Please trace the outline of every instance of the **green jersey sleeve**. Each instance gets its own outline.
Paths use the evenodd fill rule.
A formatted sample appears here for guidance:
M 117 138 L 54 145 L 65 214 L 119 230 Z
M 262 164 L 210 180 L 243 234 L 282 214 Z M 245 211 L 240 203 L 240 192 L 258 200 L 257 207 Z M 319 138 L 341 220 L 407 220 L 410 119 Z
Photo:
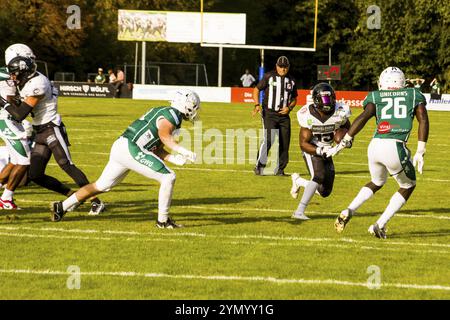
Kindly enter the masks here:
M 419 89 L 414 88 L 414 107 L 415 107 L 421 103 L 425 104 L 426 106 L 426 99 L 425 97 Z
M 162 114 L 162 116 L 166 119 L 177 128 L 177 129 L 181 127 L 182 120 L 183 120 L 181 112 L 180 112 L 176 109 L 171 107 L 167 107 Z
M 363 102 L 363 106 L 364 110 L 365 108 L 367 105 L 367 104 L 371 103 L 376 104 L 375 97 L 373 92 L 369 92 L 369 94 L 368 94 Z

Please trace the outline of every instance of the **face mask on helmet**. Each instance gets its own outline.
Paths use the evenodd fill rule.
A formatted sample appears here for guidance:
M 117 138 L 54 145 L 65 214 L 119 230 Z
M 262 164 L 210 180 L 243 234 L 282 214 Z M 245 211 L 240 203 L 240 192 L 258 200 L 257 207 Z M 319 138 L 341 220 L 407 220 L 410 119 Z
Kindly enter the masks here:
M 36 65 L 32 59 L 25 57 L 20 57 L 20 56 L 12 59 L 7 67 L 10 75 L 15 76 L 12 78 L 20 84 L 24 83 L 35 74 L 36 70 Z
M 171 106 L 181 112 L 186 120 L 193 122 L 198 119 L 198 114 L 200 107 L 200 100 L 198 95 L 193 91 L 187 89 L 183 89 L 175 92 L 173 99 L 171 101 Z
M 312 96 L 314 105 L 320 110 L 325 113 L 329 113 L 334 112 L 335 108 L 336 99 L 334 89 L 328 84 L 324 83 L 320 83 L 313 88 L 313 92 Z
M 381 73 L 379 79 L 378 84 L 379 90 L 395 90 L 400 89 L 405 87 L 406 83 L 405 77 L 403 72 L 398 68 L 396 67 L 388 67 Z
M 36 58 L 32 50 L 27 45 L 19 43 L 9 46 L 5 51 L 5 64 L 8 65 L 11 61 L 14 58 L 19 56 L 24 57 L 30 58 L 34 61 Z

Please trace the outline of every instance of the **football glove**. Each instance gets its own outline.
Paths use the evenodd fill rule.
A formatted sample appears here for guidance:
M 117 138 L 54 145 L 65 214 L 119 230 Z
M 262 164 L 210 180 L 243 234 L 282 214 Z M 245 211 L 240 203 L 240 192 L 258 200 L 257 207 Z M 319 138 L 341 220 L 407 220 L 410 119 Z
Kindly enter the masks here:
M 196 161 L 196 155 L 195 153 L 180 146 L 178 146 L 175 151 L 179 153 L 181 155 L 187 160 L 193 163 L 194 162 Z
M 317 147 L 316 150 L 316 155 L 323 157 L 325 157 L 327 152 L 331 149 L 331 146 L 326 145 L 326 146 Z
M 418 147 L 416 152 L 413 158 L 413 164 L 415 168 L 416 166 L 418 171 L 421 175 L 423 171 L 424 161 L 424 155 L 426 151 L 425 144 L 426 146 L 426 142 L 420 141 L 418 141 Z
M 180 154 L 172 155 L 174 154 L 169 154 L 166 159 L 169 162 L 179 166 L 183 166 L 186 163 L 187 159 Z
M 352 145 L 353 137 L 349 136 L 351 135 L 346 134 L 342 139 L 341 142 L 332 148 L 329 149 L 326 153 L 326 157 L 331 157 L 337 155 L 342 149 L 346 148 L 350 148 Z

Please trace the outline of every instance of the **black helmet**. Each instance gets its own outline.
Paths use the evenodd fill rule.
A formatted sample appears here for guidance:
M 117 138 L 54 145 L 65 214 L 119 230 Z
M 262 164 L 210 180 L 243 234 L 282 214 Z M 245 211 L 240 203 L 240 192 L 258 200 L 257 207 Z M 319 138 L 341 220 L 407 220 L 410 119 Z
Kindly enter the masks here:
M 27 57 L 17 56 L 10 61 L 7 67 L 9 74 L 16 76 L 16 80 L 21 84 L 25 83 L 25 82 L 35 74 L 37 67 L 35 63 L 31 58 Z
M 326 83 L 320 83 L 313 87 L 312 93 L 312 97 L 314 105 L 320 110 L 325 113 L 331 113 L 335 111 L 336 97 L 335 92 L 333 88 L 330 84 Z

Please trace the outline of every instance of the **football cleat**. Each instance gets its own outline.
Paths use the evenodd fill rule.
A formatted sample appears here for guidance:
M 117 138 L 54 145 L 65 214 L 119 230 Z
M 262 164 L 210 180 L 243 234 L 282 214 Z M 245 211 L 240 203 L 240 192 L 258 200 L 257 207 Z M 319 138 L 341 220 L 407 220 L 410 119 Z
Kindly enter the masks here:
M 92 202 L 91 205 L 91 209 L 88 215 L 97 215 L 105 211 L 105 206 L 104 202 L 100 201 L 99 203 L 95 202 Z
M 0 198 L 0 209 L 9 210 L 22 210 L 14 203 L 14 199 L 10 200 L 4 200 Z
M 311 219 L 304 214 L 305 213 L 294 212 L 292 216 L 290 217 L 298 220 L 307 220 Z
M 162 222 L 158 221 L 157 220 L 156 227 L 163 229 L 172 229 L 185 227 L 183 225 L 175 223 L 176 222 L 171 219 L 172 218 L 168 218 L 166 222 Z
M 368 232 L 376 237 L 381 239 L 385 239 L 387 238 L 386 234 L 386 230 L 383 226 L 383 228 L 380 228 L 378 224 L 376 222 L 375 224 L 370 226 L 368 230 Z
M 296 183 L 296 180 L 300 177 L 298 173 L 294 173 L 291 175 L 292 185 L 290 192 L 291 196 L 295 199 L 299 197 L 298 196 L 300 188 Z
M 51 206 L 52 213 L 51 214 L 51 221 L 56 222 L 57 222 L 61 221 L 64 216 L 66 212 L 66 211 L 63 210 L 63 205 L 62 201 L 57 201 L 59 202 L 53 202 Z
M 279 171 L 278 171 L 273 175 L 278 176 L 289 176 L 283 171 L 285 170 L 281 170 Z
M 263 175 L 263 168 L 258 166 L 256 166 L 253 171 L 254 171 L 255 175 Z
M 339 233 L 343 232 L 344 229 L 346 225 L 350 220 L 352 217 L 354 213 L 354 210 L 348 209 L 344 209 L 339 215 L 335 221 L 334 225 L 337 232 Z

